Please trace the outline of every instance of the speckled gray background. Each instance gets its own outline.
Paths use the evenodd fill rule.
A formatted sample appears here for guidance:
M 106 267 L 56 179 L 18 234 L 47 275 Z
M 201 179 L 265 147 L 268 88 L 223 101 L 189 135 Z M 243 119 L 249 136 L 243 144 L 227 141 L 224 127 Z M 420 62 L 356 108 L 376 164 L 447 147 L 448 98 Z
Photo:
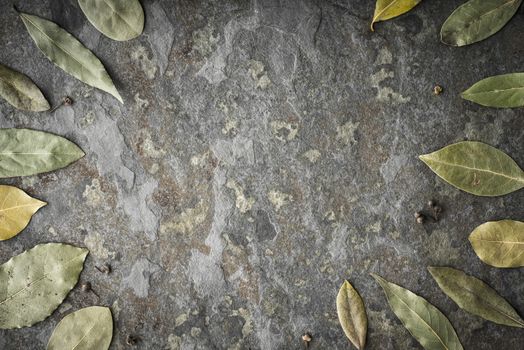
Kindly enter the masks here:
M 523 219 L 524 190 L 499 198 L 477 198 L 444 184 L 416 156 L 464 139 L 477 140 L 497 146 L 524 166 L 524 109 L 502 110 L 483 108 L 460 99 L 459 93 L 485 76 L 524 70 L 524 7 L 502 31 L 486 41 L 464 48 L 450 48 L 439 43 L 438 30 L 445 19 L 462 1 L 426 1 L 399 19 L 377 24 L 375 34 L 368 29 L 375 1 L 322 1 L 218 0 L 142 1 L 147 21 L 143 35 L 129 42 L 114 42 L 95 31 L 73 0 L 14 1 L 21 10 L 53 20 L 76 36 L 103 61 L 124 99 L 125 104 L 68 76 L 39 53 L 8 0 L 0 3 L 0 62 L 30 75 L 53 104 L 70 94 L 76 103 L 52 113 L 25 113 L 0 101 L 0 127 L 30 127 L 63 135 L 81 145 L 87 156 L 66 169 L 43 175 L 0 181 L 5 184 L 13 184 L 48 202 L 22 234 L 0 244 L 0 262 L 42 242 L 59 241 L 84 246 L 91 250 L 80 280 L 91 282 L 100 299 L 74 288 L 58 311 L 35 327 L 0 332 L 0 349 L 43 349 L 54 326 L 65 314 L 85 306 L 100 304 L 110 306 L 116 319 L 112 349 L 124 349 L 128 333 L 140 338 L 135 349 L 300 349 L 302 332 L 309 331 L 313 337 L 310 349 L 351 349 L 338 324 L 334 299 L 344 279 L 349 279 L 364 297 L 369 319 L 368 349 L 421 349 L 388 308 L 384 295 L 369 273 L 373 271 L 427 298 L 449 317 L 466 349 L 520 349 L 524 341 L 524 331 L 486 322 L 462 311 L 440 291 L 425 269 L 429 265 L 450 265 L 483 278 L 524 314 L 523 269 L 502 270 L 486 266 L 477 259 L 466 238 L 483 221 L 506 218 Z M 432 198 L 438 200 L 445 209 L 441 222 L 421 226 L 414 223 L 413 213 Z M 115 271 L 106 277 L 94 268 L 109 262 Z M 436 82 L 446 90 L 438 97 L 431 92 Z

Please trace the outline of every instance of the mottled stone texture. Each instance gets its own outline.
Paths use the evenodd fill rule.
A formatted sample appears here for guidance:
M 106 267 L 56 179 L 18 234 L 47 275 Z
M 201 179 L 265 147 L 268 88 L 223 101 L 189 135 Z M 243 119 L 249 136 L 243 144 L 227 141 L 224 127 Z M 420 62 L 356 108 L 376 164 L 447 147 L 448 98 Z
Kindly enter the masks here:
M 439 26 L 461 1 L 424 1 L 410 13 L 392 21 L 377 23 L 375 34 L 368 29 L 375 1 L 217 0 L 142 1 L 146 15 L 145 32 L 136 40 L 116 43 L 97 32 L 84 17 L 75 0 L 16 1 L 21 10 L 49 18 L 74 34 L 103 61 L 125 100 L 125 104 L 70 77 L 47 60 L 37 49 L 7 0 L 0 3 L 0 61 L 31 76 L 54 105 L 69 94 L 76 102 L 51 114 L 21 112 L 0 101 L 0 127 L 29 127 L 63 135 L 78 143 L 88 155 L 63 171 L 0 182 L 13 184 L 48 202 L 21 235 L 0 244 L 1 262 L 41 242 L 59 241 L 84 246 L 91 250 L 81 280 L 90 281 L 100 298 L 76 288 L 53 316 L 31 328 L 0 332 L 0 349 L 42 349 L 55 325 L 68 312 L 93 304 L 110 305 L 116 322 L 112 349 L 124 349 L 128 333 L 140 337 L 136 349 L 301 349 L 301 335 L 308 330 L 314 337 L 309 349 L 351 349 L 336 318 L 335 297 L 344 279 L 350 280 L 363 296 L 369 317 L 368 349 L 421 349 L 391 312 L 379 287 L 368 274 L 373 271 L 427 298 L 449 317 L 466 349 L 519 349 L 524 341 L 523 331 L 489 323 L 462 311 L 438 289 L 425 268 L 429 265 L 447 265 L 465 270 L 487 281 L 524 314 L 523 269 L 494 269 L 478 261 L 466 238 L 483 221 L 506 218 L 523 219 L 524 190 L 499 198 L 481 198 L 466 194 L 440 181 L 416 156 L 461 140 L 480 140 L 504 150 L 524 167 L 524 109 L 502 110 L 483 108 L 460 99 L 459 93 L 485 76 L 523 70 L 524 7 L 495 37 L 466 48 L 451 48 L 438 43 Z M 416 226 L 412 213 L 424 207 L 429 199 L 436 199 L 444 208 L 441 222 Z M 114 272 L 105 276 L 94 267 L 110 262 Z M 441 96 L 432 94 L 436 82 L 445 88 Z

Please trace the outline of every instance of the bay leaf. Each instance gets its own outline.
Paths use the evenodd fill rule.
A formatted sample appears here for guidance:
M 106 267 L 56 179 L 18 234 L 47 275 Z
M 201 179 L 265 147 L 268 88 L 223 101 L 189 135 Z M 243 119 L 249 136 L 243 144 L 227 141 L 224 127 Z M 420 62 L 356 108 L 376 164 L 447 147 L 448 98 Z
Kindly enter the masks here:
M 477 256 L 485 263 L 494 267 L 505 268 L 524 267 L 524 222 L 509 220 L 487 222 L 477 227 L 469 236 L 469 240 Z
M 144 13 L 141 5 L 138 0 L 78 0 L 81 9 L 88 19 L 91 24 L 104 35 L 114 40 L 121 41 L 129 40 L 137 37 L 142 33 L 144 26 Z
M 461 94 L 462 98 L 487 107 L 506 108 L 524 107 L 524 72 L 520 72 L 518 73 L 512 73 L 494 76 L 483 79 L 473 85 Z
M 448 18 L 443 25 L 441 29 L 441 41 L 447 45 L 456 46 L 462 46 L 471 44 L 486 39 L 500 30 L 513 16 L 522 2 L 522 0 L 470 0 L 457 8 Z
M 373 18 L 371 24 L 371 30 L 374 31 L 374 23 L 387 20 L 401 15 L 407 12 L 417 5 L 422 0 L 377 0 Z
M 39 209 L 47 204 L 26 194 L 24 191 L 12 186 L 0 185 L 0 241 L 9 239 L 15 236 L 23 230 L 28 224 L 33 214 L 35 214 Z
M 51 21 L 32 15 L 24 13 L 19 14 L 30 35 L 38 47 L 48 58 L 48 59 L 68 73 L 87 84 L 109 93 L 123 103 L 122 99 L 103 65 L 97 57 L 79 41 L 66 31 Z
M 34 111 L 38 112 L 47 110 L 51 107 L 40 90 L 29 77 L 4 65 L 0 64 L 0 95 L 10 104 L 16 108 L 21 110 Z
M 9 329 L 30 326 L 47 318 L 62 302 L 72 288 L 76 285 L 86 257 L 89 250 L 59 243 L 47 243 L 38 245 L 12 258 L 0 266 L 0 329 Z
M 427 165 L 441 178 L 450 184 L 460 189 L 469 193 L 481 196 L 497 196 L 506 194 L 521 189 L 524 185 L 524 172 L 516 163 L 513 159 L 501 151 L 484 143 L 472 141 L 463 141 L 445 147 L 432 153 L 418 157 Z
M 450 297 L 459 307 L 473 314 L 495 323 L 515 327 L 524 328 L 524 322 L 511 305 L 493 289 L 481 280 L 475 277 L 469 275 L 459 270 L 447 267 L 428 267 L 428 270 L 444 293 Z
M 113 321 L 110 309 L 106 307 L 96 306 L 81 309 L 66 316 L 60 321 L 54 330 L 50 338 L 46 350 L 107 350 L 111 343 L 113 332 Z
M 338 317 L 345 334 L 357 349 L 361 350 L 365 348 L 367 329 L 367 317 L 364 304 L 362 299 L 358 293 L 348 281 L 345 281 L 339 290 L 336 301 Z
M 372 274 L 376 281 L 380 284 L 384 291 L 388 302 L 392 310 L 403 324 L 417 341 L 426 349 L 431 350 L 464 350 L 453 327 L 445 315 L 441 313 L 438 309 L 423 298 L 415 294 L 408 290 L 386 280 L 376 274 Z
M 62 168 L 79 159 L 85 155 L 83 151 L 73 143 L 62 137 L 46 132 L 27 129 L 22 129 L 10 128 L 8 129 L 0 129 L 0 178 L 32 175 Z

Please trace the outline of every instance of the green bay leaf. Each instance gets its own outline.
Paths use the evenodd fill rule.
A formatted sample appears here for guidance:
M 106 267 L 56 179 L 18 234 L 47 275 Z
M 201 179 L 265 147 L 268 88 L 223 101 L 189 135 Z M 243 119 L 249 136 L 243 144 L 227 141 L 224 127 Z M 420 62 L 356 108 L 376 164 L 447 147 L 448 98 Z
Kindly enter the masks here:
M 85 155 L 83 151 L 73 143 L 62 137 L 49 133 L 35 130 L 10 128 L 11 129 L 0 129 L 0 178 L 32 175 L 62 168 L 79 159 Z
M 521 189 L 524 185 L 524 173 L 514 160 L 503 152 L 491 146 L 480 142 L 470 141 L 464 141 L 447 146 L 437 151 L 418 157 L 434 172 L 441 178 L 452 185 L 460 189 L 469 193 L 481 196 L 497 196 L 506 194 Z
M 371 25 L 371 30 L 374 31 L 374 23 L 387 20 L 401 15 L 407 12 L 417 5 L 422 0 L 377 0 L 375 9 Z
M 341 287 L 337 296 L 336 303 L 339 321 L 346 335 L 356 348 L 360 350 L 364 349 L 366 341 L 367 327 L 367 317 L 364 304 L 362 299 L 358 293 L 348 281 L 345 281 Z
M 470 0 L 456 9 L 445 22 L 441 29 L 441 41 L 446 44 L 454 46 L 462 46 L 471 44 L 485 39 L 499 31 L 513 16 L 522 2 L 522 0 Z
M 79 41 L 66 31 L 51 21 L 32 15 L 24 13 L 19 14 L 30 35 L 40 50 L 55 64 L 71 75 L 87 84 L 109 93 L 123 103 L 122 99 L 105 68 L 97 57 Z
M 417 341 L 427 350 L 464 350 L 453 327 L 445 315 L 441 313 L 438 309 L 423 298 L 415 294 L 408 290 L 386 280 L 376 274 L 372 274 L 376 281 L 380 284 L 384 291 L 391 309 Z
M 113 332 L 113 321 L 110 309 L 106 307 L 96 306 L 84 308 L 69 314 L 61 320 L 54 330 L 50 338 L 46 350 L 107 350 L 111 343 Z
M 493 289 L 481 280 L 475 277 L 469 275 L 459 270 L 447 267 L 428 267 L 428 270 L 444 293 L 450 297 L 458 306 L 466 311 L 498 324 L 516 327 L 524 328 L 524 322 L 511 305 Z
M 494 76 L 486 78 L 476 83 L 461 94 L 462 98 L 487 107 L 506 108 L 524 107 L 524 72 L 518 72 Z
M 29 77 L 6 66 L 0 64 L 0 96 L 4 98 L 8 103 L 20 110 L 35 111 L 39 112 L 48 110 L 50 106 L 40 90 Z
M 91 23 L 102 33 L 113 40 L 124 41 L 135 38 L 142 33 L 144 26 L 144 13 L 141 5 L 138 0 L 78 0 L 81 9 Z
M 524 222 L 509 220 L 487 222 L 477 227 L 469 236 L 469 240 L 477 256 L 485 263 L 495 267 L 504 268 L 524 267 Z
M 62 302 L 70 291 L 76 284 L 83 267 L 84 261 L 88 253 L 87 249 L 79 248 L 69 245 L 58 243 L 50 243 L 38 245 L 12 258 L 0 266 L 0 329 L 9 329 L 30 326 L 47 318 Z

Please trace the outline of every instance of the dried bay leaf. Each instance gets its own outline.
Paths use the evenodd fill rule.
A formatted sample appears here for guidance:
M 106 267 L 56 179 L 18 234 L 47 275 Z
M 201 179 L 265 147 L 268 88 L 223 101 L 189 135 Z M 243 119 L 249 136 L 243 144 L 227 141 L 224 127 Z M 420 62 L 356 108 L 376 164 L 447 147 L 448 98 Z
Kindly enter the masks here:
M 0 178 L 32 175 L 62 168 L 79 159 L 85 155 L 83 151 L 73 143 L 62 137 L 49 133 L 27 129 L 22 129 L 10 128 L 8 129 L 0 129 Z
M 111 343 L 113 332 L 113 321 L 110 309 L 106 307 L 93 306 L 84 308 L 69 314 L 62 319 L 55 328 L 50 338 L 47 346 L 47 350 L 107 350 Z
M 6 66 L 0 64 L 0 95 L 10 104 L 16 108 L 23 110 L 40 112 L 48 110 L 50 106 L 40 90 L 29 77 Z
M 371 25 L 371 30 L 374 31 L 374 23 L 387 20 L 401 15 L 407 12 L 417 5 L 422 0 L 377 0 L 374 14 Z
M 509 220 L 502 220 L 500 221 L 487 222 L 477 227 L 469 236 L 469 240 L 477 256 L 485 263 L 495 267 L 504 268 L 524 267 L 524 222 Z
M 461 94 L 462 98 L 487 107 L 506 108 L 524 107 L 524 73 L 520 72 L 494 76 L 486 78 L 476 83 Z
M 464 141 L 447 146 L 435 152 L 418 157 L 427 165 L 441 178 L 450 184 L 460 189 L 469 193 L 481 196 L 497 196 L 507 194 L 511 192 L 516 191 L 524 187 L 524 172 L 516 163 L 516 162 L 503 152 L 493 147 L 483 143 L 471 141 Z
M 498 324 L 516 327 L 524 328 L 524 322 L 511 305 L 493 289 L 481 280 L 465 273 L 459 270 L 447 267 L 428 267 L 428 270 L 444 293 L 450 297 L 459 307 L 471 313 Z
M 47 318 L 62 302 L 70 291 L 76 284 L 83 267 L 84 261 L 88 253 L 87 249 L 79 248 L 69 245 L 58 243 L 50 243 L 38 245 L 12 258 L 0 266 L 0 329 L 9 329 L 30 326 Z
M 348 281 L 345 281 L 338 293 L 336 301 L 338 317 L 345 334 L 357 349 L 361 350 L 365 348 L 367 329 L 367 317 L 364 304 L 362 299 L 358 293 Z
M 33 214 L 37 212 L 39 209 L 47 204 L 37 199 L 31 197 L 21 190 L 12 186 L 0 185 L 0 241 L 9 239 L 15 236 L 23 230 L 28 224 Z
M 88 19 L 90 23 L 102 33 L 113 40 L 122 41 L 129 40 L 137 37 L 142 33 L 144 26 L 144 13 L 141 5 L 138 0 L 78 0 L 81 9 Z
M 36 16 L 23 13 L 19 14 L 30 35 L 40 50 L 54 63 L 68 73 L 87 84 L 109 93 L 123 103 L 122 99 L 103 65 L 95 55 L 74 37 L 55 23 Z
M 425 349 L 432 350 L 464 350 L 455 331 L 448 319 L 434 306 L 421 297 L 404 288 L 390 282 L 375 274 L 371 274 L 384 290 L 389 304 L 392 310 L 412 335 Z
M 513 16 L 522 2 L 522 0 L 470 0 L 456 9 L 444 23 L 441 29 L 441 41 L 447 45 L 458 46 L 468 45 L 485 39 L 499 31 Z

